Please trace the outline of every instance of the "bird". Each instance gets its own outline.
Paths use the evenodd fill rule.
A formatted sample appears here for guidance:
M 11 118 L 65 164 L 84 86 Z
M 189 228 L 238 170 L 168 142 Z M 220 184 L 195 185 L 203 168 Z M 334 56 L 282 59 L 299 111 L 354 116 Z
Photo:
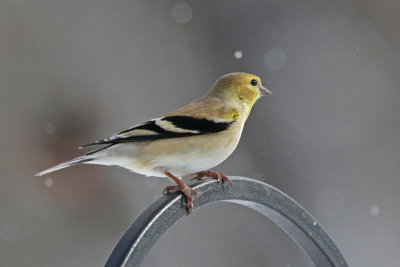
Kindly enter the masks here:
M 192 192 L 197 200 L 199 192 L 191 188 L 181 180 L 185 176 L 196 176 L 190 180 L 199 180 L 206 176 L 215 179 L 220 183 L 227 182 L 232 189 L 232 183 L 224 173 L 209 170 L 224 161 L 231 155 L 238 145 L 244 125 L 255 102 L 263 96 L 273 93 L 263 86 L 259 77 L 250 73 L 237 72 L 227 74 L 219 78 L 205 95 L 194 101 L 163 116 L 132 127 L 106 138 L 80 147 L 94 147 L 98 148 L 81 156 L 59 164 L 36 174 L 36 176 L 41 176 L 60 169 L 80 164 L 94 164 L 110 166 L 120 166 L 133 172 L 147 176 L 167 177 L 174 181 L 176 185 L 166 187 L 163 191 L 163 195 L 172 191 L 182 192 L 186 199 L 187 215 L 191 214 L 193 207 Z

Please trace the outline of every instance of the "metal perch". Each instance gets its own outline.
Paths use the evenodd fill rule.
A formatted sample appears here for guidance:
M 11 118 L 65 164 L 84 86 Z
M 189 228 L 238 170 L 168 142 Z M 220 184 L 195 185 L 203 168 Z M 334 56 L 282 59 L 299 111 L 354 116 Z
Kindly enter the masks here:
M 218 201 L 225 201 L 239 204 L 257 211 L 271 220 L 287 233 L 306 253 L 317 266 L 348 266 L 345 260 L 336 246 L 326 233 L 309 213 L 290 197 L 277 189 L 265 183 L 253 179 L 242 177 L 229 177 L 233 184 L 232 191 L 227 184 L 220 185 L 214 180 L 209 179 L 193 182 L 190 186 L 200 192 L 200 198 L 194 202 L 194 210 Z M 165 231 L 174 224 L 177 220 L 186 215 L 186 207 L 183 196 L 178 193 L 172 193 L 161 197 L 149 206 L 134 222 L 122 237 L 106 262 L 106 267 L 123 266 L 139 266 L 148 252 Z

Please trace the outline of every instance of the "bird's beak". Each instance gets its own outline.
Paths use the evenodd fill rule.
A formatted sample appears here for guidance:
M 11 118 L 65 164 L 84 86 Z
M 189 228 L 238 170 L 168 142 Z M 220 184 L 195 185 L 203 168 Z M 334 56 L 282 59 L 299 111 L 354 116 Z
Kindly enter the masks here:
M 260 86 L 259 90 L 260 94 L 260 97 L 267 95 L 272 94 L 272 92 L 268 90 L 268 89 L 263 86 Z

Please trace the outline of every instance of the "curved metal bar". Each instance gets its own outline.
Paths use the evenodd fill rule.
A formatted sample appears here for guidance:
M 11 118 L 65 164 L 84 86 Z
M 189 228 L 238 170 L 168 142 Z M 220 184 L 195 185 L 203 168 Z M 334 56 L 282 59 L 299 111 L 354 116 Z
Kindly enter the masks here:
M 306 253 L 317 266 L 348 266 L 345 260 L 336 246 L 326 233 L 305 209 L 288 196 L 279 190 L 265 183 L 253 179 L 241 177 L 230 177 L 233 184 L 233 190 L 230 190 L 228 184 L 218 185 L 215 180 L 208 179 L 194 182 L 191 187 L 199 191 L 201 197 L 194 202 L 194 209 L 219 201 L 226 201 L 236 203 L 250 208 L 259 212 L 274 222 L 288 234 Z M 134 222 L 122 237 L 108 259 L 105 267 L 124 266 L 139 266 L 147 253 L 164 232 L 179 219 L 186 215 L 186 207 L 183 196 L 177 192 L 163 196 L 150 205 Z

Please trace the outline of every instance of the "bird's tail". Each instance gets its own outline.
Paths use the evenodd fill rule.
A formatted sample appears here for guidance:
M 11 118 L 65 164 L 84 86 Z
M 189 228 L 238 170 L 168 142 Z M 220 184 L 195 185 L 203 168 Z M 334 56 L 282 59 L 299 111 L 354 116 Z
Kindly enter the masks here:
M 78 157 L 74 159 L 64 162 L 45 170 L 34 175 L 37 176 L 41 176 L 45 174 L 59 170 L 67 167 L 83 163 L 86 163 L 94 160 L 96 158 L 85 155 L 84 156 Z

